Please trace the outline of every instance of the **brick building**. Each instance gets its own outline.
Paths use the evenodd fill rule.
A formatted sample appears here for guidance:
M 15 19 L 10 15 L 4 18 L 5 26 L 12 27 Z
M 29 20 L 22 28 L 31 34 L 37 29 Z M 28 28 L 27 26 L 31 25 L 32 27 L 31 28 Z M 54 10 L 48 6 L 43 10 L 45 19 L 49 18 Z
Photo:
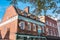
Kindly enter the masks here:
M 35 15 L 29 14 L 29 7 L 25 8 L 23 11 L 11 5 L 11 6 L 9 6 L 6 10 L 6 11 L 2 20 L 2 22 L 0 23 L 0 39 L 16 40 L 19 39 L 19 40 L 36 40 L 36 39 L 44 38 L 44 37 L 41 37 L 38 35 L 38 27 L 39 29 L 42 29 L 42 30 L 45 29 L 43 28 L 44 27 L 44 23 L 41 22 L 39 17 L 36 17 Z M 42 32 L 43 33 L 43 31 Z M 43 26 L 43 27 L 42 26 Z
M 40 16 L 40 22 L 41 20 L 44 24 L 45 22 L 44 33 L 41 35 L 44 36 L 48 39 L 46 40 L 60 40 L 59 35 L 58 37 L 59 33 L 58 32 L 57 21 L 47 16 Z
M 57 20 L 57 24 L 59 35 L 60 38 L 60 20 Z

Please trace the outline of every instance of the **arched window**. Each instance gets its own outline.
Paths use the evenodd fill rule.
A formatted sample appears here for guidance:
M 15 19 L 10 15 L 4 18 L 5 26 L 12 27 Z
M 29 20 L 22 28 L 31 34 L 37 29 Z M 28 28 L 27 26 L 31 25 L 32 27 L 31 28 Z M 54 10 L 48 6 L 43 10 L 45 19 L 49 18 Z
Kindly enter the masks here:
M 25 28 L 25 22 L 21 21 L 19 24 L 20 29 L 24 30 Z

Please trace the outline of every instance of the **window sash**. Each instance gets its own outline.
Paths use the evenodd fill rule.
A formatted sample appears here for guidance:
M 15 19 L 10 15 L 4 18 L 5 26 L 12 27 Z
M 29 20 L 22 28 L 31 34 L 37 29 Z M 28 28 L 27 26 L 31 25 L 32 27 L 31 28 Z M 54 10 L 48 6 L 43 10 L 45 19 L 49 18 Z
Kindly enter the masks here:
M 36 31 L 36 26 L 37 25 L 33 24 L 33 31 Z
M 31 25 L 32 24 L 28 23 L 28 30 L 31 30 Z
M 25 28 L 25 23 L 24 22 L 20 22 L 19 25 L 20 29 L 24 30 Z

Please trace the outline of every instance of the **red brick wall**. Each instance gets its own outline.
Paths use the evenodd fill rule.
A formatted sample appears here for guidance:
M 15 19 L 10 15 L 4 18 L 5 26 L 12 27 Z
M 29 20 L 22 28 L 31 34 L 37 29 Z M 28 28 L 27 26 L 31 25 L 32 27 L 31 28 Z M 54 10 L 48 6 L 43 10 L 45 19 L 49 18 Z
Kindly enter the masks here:
M 27 28 L 27 23 L 29 22 L 24 21 L 25 23 L 25 29 L 23 30 L 20 29 L 20 27 L 18 27 L 18 33 L 22 33 L 22 32 L 27 34 L 36 35 L 37 35 L 38 27 L 37 25 L 36 27 L 36 31 L 33 31 L 33 23 L 29 23 L 31 24 L 31 31 L 28 31 Z M 24 20 L 20 20 L 17 22 L 19 22 Z M 19 25 L 19 24 L 18 23 L 18 25 Z
M 6 21 L 11 18 L 17 15 L 18 15 L 15 10 L 15 9 L 12 5 L 10 6 L 6 9 L 6 11 L 2 20 L 2 22 Z
M 9 37 L 9 39 L 16 40 L 16 34 L 15 34 L 17 32 L 17 22 L 19 21 L 17 19 L 9 23 L 6 24 L 5 25 L 0 26 L 1 34 L 2 35 L 2 39 L 4 39 L 5 38 L 5 36 Z M 15 16 L 18 16 L 18 14 L 16 12 L 13 6 L 11 6 L 7 8 L 6 12 L 2 20 L 2 23 L 8 21 L 11 18 Z M 10 29 L 10 31 L 9 31 L 9 36 L 8 36 L 7 31 L 8 31 L 8 29 Z M 7 34 L 7 35 L 6 35 Z
M 48 27 L 48 31 L 51 32 L 49 30 L 51 30 L 53 35 L 49 35 L 51 36 L 55 36 L 54 33 L 55 31 L 56 36 L 58 36 L 58 32 L 57 25 L 57 21 L 46 16 L 45 17 L 45 33 L 47 37 L 48 33 L 46 30 Z M 51 25 L 55 24 L 54 25 L 54 26 L 55 27 L 51 26 L 50 25 L 51 22 Z M 48 25 L 47 26 L 46 21 L 48 21 Z

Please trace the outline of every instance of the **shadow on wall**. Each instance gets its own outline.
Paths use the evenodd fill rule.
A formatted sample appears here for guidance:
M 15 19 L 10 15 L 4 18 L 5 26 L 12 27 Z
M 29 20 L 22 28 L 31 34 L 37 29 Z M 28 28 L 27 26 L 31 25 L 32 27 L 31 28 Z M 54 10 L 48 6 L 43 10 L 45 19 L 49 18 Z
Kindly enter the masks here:
M 4 38 L 2 39 L 1 30 L 0 31 L 0 40 L 10 40 L 9 38 L 10 34 L 10 29 L 8 29 L 6 34 Z

